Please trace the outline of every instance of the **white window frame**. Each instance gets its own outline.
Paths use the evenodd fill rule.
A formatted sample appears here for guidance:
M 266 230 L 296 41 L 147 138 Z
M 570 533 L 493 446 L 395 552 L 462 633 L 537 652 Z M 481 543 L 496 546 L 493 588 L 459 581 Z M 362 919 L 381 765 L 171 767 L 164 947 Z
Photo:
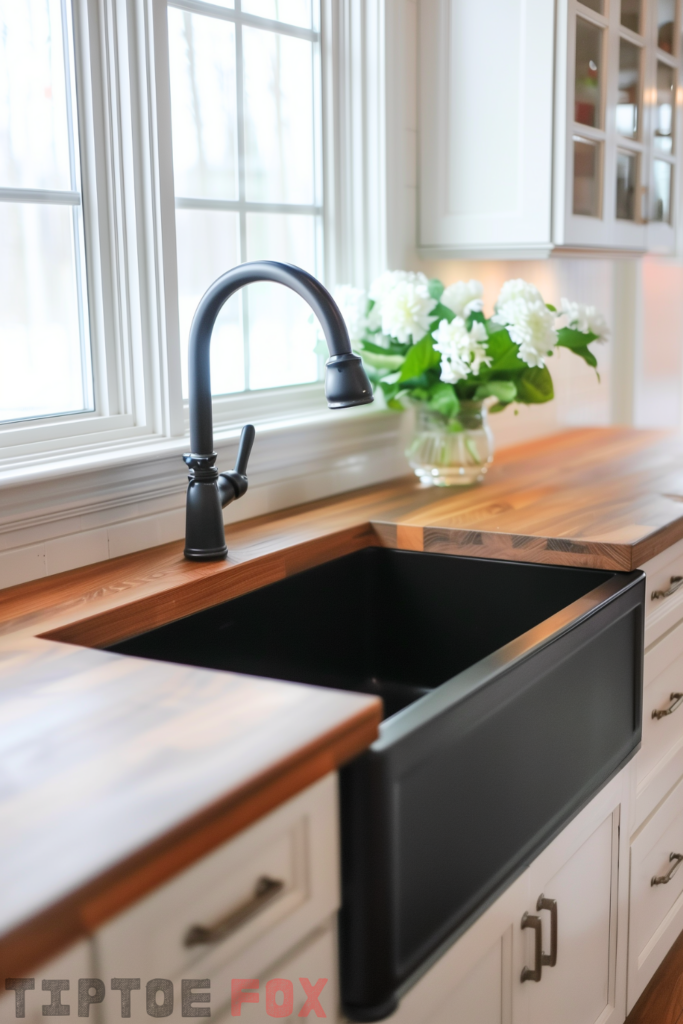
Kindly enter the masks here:
M 80 143 L 95 411 L 12 423 L 0 427 L 0 477 L 13 468 L 71 462 L 82 453 L 90 466 L 100 452 L 105 462 L 113 452 L 128 452 L 133 459 L 136 447 L 157 443 L 162 449 L 187 435 L 187 403 L 182 401 L 180 355 L 167 22 L 167 0 L 72 0 Z M 325 281 L 362 284 L 386 266 L 382 174 L 383 115 L 382 38 L 385 0 L 322 0 L 321 20 L 323 131 Z M 326 416 L 322 382 L 218 397 L 213 401 L 216 430 L 229 433 L 247 420 L 280 427 Z M 191 0 L 182 0 L 177 6 L 193 7 Z M 377 410 L 371 407 L 360 415 L 373 416 Z

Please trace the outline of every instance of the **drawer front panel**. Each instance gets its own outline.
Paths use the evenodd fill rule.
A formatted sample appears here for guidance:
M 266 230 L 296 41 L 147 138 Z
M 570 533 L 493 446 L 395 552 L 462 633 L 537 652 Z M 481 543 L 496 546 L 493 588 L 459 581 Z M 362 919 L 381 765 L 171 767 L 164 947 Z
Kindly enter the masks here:
M 683 774 L 683 698 L 679 704 L 671 694 L 683 693 L 683 624 L 682 622 L 645 653 L 645 685 L 643 703 L 643 731 L 642 746 L 636 758 L 637 780 L 637 799 L 636 824 L 641 824 Z
M 339 908 L 338 821 L 336 774 L 331 774 L 255 824 L 101 929 L 95 937 L 95 949 L 104 977 L 164 978 L 176 982 L 181 978 L 212 978 L 234 963 L 239 976 L 258 976 L 254 972 L 279 958 Z M 210 940 L 188 945 L 188 935 Z M 261 885 L 261 899 L 256 890 L 263 879 L 280 885 Z M 209 935 L 198 935 L 198 928 L 208 929 Z
M 646 572 L 646 622 L 645 643 L 647 647 L 683 618 L 683 585 L 678 586 L 678 580 L 672 581 L 672 577 L 683 577 L 683 542 L 682 540 L 640 567 Z
M 65 1009 L 61 1015 L 75 1017 L 78 1013 L 79 979 L 95 977 L 91 943 L 83 940 L 55 958 L 25 972 L 26 978 L 33 980 L 33 989 L 25 990 L 23 996 L 24 1024 L 41 1024 L 45 1019 L 42 1008 L 50 1006 L 52 997 L 49 988 L 43 991 L 42 984 L 43 980 L 62 980 L 68 982 L 68 987 L 59 992 L 59 1001 Z M 18 1016 L 17 1009 L 17 998 L 14 990 L 6 992 L 4 973 L 0 973 L 0 1024 L 14 1024 Z
M 683 781 L 681 781 L 666 799 L 631 844 L 630 917 L 629 940 L 629 1009 L 633 1005 L 683 927 L 683 859 L 680 867 L 672 855 L 683 855 Z M 653 884 L 653 879 L 662 879 L 668 876 L 670 881 Z

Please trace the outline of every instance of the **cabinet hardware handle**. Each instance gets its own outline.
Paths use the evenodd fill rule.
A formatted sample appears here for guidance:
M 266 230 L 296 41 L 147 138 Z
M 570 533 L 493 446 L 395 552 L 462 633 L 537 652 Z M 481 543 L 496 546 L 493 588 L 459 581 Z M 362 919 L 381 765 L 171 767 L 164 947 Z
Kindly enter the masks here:
M 534 961 L 535 965 L 533 969 L 524 967 L 521 973 L 521 982 L 530 981 L 539 982 L 541 979 L 543 958 L 542 949 L 542 923 L 540 917 L 529 914 L 525 912 L 522 918 L 521 925 L 521 929 L 533 928 L 535 933 L 534 940 Z
M 672 879 L 683 859 L 683 854 L 672 852 L 669 857 L 669 862 L 675 862 L 668 872 L 665 875 L 652 877 L 651 882 L 651 886 L 666 884 Z
M 652 710 L 652 719 L 660 719 L 666 716 L 669 716 L 683 704 L 683 693 L 674 692 L 670 694 L 670 700 L 673 702 L 670 707 L 664 710 Z
M 549 954 L 542 954 L 541 961 L 543 966 L 555 967 L 557 960 L 558 911 L 556 900 L 547 898 L 542 894 L 538 897 L 536 911 L 549 910 L 551 917 L 551 945 Z
M 247 900 L 220 920 L 209 926 L 195 925 L 189 928 L 184 939 L 184 946 L 189 947 L 201 944 L 215 944 L 225 939 L 239 927 L 267 906 L 284 888 L 284 881 L 262 876 L 256 883 L 253 896 Z
M 656 590 L 651 593 L 651 600 L 666 598 L 674 594 L 683 584 L 683 576 L 672 576 L 670 579 L 670 586 L 665 590 Z

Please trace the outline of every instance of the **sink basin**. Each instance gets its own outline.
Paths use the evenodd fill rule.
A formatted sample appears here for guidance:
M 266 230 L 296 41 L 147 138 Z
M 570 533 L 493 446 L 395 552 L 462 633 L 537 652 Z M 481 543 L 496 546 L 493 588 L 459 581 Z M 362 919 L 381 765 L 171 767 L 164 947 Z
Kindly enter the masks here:
M 340 927 L 343 1002 L 347 1015 L 356 1020 L 378 1020 L 392 1012 L 400 996 L 430 960 L 461 933 L 637 750 L 641 735 L 644 575 L 367 548 L 109 648 L 127 654 L 376 694 L 385 702 L 380 739 L 341 771 L 343 902 Z

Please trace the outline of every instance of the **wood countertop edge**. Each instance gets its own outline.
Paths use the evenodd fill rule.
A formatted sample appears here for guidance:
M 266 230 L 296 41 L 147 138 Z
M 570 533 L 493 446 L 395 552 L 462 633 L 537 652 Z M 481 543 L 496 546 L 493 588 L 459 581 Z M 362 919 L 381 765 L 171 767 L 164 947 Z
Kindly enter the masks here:
M 382 714 L 382 703 L 378 699 L 337 726 L 239 788 L 230 792 L 183 822 L 53 904 L 0 936 L 0 961 L 3 977 L 22 977 L 79 940 L 89 937 L 100 926 L 262 817 L 365 750 L 377 737 Z

